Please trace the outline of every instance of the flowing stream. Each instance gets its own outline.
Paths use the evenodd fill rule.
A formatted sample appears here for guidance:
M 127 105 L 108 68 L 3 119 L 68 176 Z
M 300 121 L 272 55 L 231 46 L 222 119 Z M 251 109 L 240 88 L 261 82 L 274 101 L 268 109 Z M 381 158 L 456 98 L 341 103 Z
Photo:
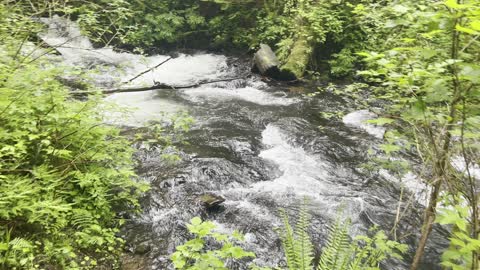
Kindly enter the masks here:
M 382 129 L 365 124 L 363 120 L 372 117 L 368 111 L 357 111 L 339 120 L 333 120 L 320 116 L 322 111 L 354 111 L 342 98 L 327 92 L 313 96 L 304 94 L 315 90 L 314 86 L 269 85 L 253 75 L 246 79 L 203 85 L 196 88 L 176 90 L 159 90 L 109 95 L 106 99 L 129 109 L 128 115 L 106 112 L 106 121 L 122 126 L 129 130 L 146 125 L 151 121 L 161 122 L 180 112 L 187 111 L 196 121 L 184 137 L 185 144 L 178 145 L 182 160 L 174 165 L 166 163 L 162 158 L 163 151 L 159 148 L 138 148 L 139 175 L 151 184 L 151 190 L 142 201 L 144 212 L 127 224 L 124 233 L 127 240 L 127 250 L 142 257 L 147 269 L 172 269 L 168 256 L 189 237 L 185 224 L 194 216 L 214 221 L 220 231 L 227 232 L 238 230 L 246 234 L 244 248 L 255 252 L 257 256 L 253 261 L 260 266 L 275 266 L 284 264 L 280 241 L 273 228 L 283 225 L 277 211 L 282 207 L 294 217 L 305 198 L 308 211 L 312 214 L 311 236 L 318 250 L 325 243 L 329 225 L 339 216 L 351 219 L 351 236 L 365 233 L 371 226 L 376 225 L 390 232 L 394 226 L 402 188 L 401 218 L 396 227 L 396 233 L 401 241 L 411 245 L 407 260 L 411 259 L 420 224 L 425 195 L 424 189 L 412 173 L 400 179 L 382 170 L 368 173 L 361 165 L 367 161 L 367 150 L 377 148 L 383 133 Z M 43 21 L 49 25 L 49 29 L 41 38 L 49 44 L 58 46 L 66 64 L 99 71 L 92 78 L 100 86 L 116 86 L 168 58 L 162 55 L 147 57 L 126 53 L 119 53 L 107 48 L 95 49 L 87 39 L 81 36 L 76 24 L 56 18 Z M 241 60 L 221 55 L 200 53 L 192 55 L 182 54 L 124 86 L 152 85 L 156 82 L 183 85 L 200 81 L 236 77 L 246 72 L 246 65 Z M 423 269 L 434 269 L 445 243 L 443 230 L 436 228 L 428 245 Z M 221 197 L 226 201 L 214 209 L 206 209 L 199 198 L 205 193 Z M 407 269 L 407 264 L 391 259 L 383 269 Z M 242 260 L 239 264 L 230 265 L 231 269 L 247 269 L 248 262 Z

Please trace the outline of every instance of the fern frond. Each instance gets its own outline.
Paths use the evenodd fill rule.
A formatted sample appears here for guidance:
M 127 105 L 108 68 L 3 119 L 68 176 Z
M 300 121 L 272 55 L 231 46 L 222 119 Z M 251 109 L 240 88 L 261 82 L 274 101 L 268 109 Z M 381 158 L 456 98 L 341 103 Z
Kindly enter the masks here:
M 347 222 L 342 223 L 340 220 L 337 220 L 334 226 L 329 229 L 329 235 L 325 246 L 322 251 L 319 262 L 318 266 L 318 270 L 346 270 L 348 267 L 350 259 L 352 255 L 348 232 L 349 223 Z
M 9 246 L 12 251 L 21 251 L 25 249 L 31 249 L 33 246 L 31 242 L 22 238 L 15 238 L 9 242 Z
M 306 209 L 306 204 L 304 204 L 300 210 L 297 222 L 295 229 L 295 241 L 294 243 L 295 251 L 297 255 L 299 264 L 298 269 L 304 270 L 308 270 L 312 269 L 313 253 L 313 245 L 311 242 L 310 237 L 308 233 L 308 229 L 310 226 L 310 220 L 311 218 Z
M 282 229 L 278 230 L 279 235 L 284 249 L 285 255 L 287 261 L 287 265 L 289 269 L 298 269 L 299 263 L 299 259 L 297 255 L 295 247 L 295 243 L 294 232 L 292 228 L 287 214 L 284 209 L 280 209 L 280 215 L 283 221 L 284 225 Z
M 312 262 L 314 257 L 313 254 L 313 246 L 308 231 L 310 224 L 310 220 L 311 218 L 307 211 L 306 204 L 305 202 L 300 211 L 296 222 L 295 229 L 293 229 L 288 216 L 284 209 L 280 209 L 280 216 L 283 221 L 283 228 L 279 229 L 278 231 L 286 257 L 288 269 L 293 270 L 311 270 L 313 267 Z
M 90 212 L 84 209 L 74 209 L 72 212 L 71 221 L 71 225 L 78 229 L 81 229 L 97 223 L 95 219 L 91 214 Z

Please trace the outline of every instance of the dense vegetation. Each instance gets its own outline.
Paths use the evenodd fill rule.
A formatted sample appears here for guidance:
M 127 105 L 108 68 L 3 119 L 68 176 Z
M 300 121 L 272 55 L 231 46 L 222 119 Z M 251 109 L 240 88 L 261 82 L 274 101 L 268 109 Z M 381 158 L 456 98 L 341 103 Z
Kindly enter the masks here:
M 292 270 L 308 270 L 312 269 L 327 270 L 359 270 L 363 269 L 380 270 L 380 263 L 390 258 L 402 258 L 401 254 L 406 251 L 407 246 L 389 240 L 383 231 L 376 231 L 372 237 L 361 235 L 352 240 L 349 235 L 349 222 L 338 219 L 334 225 L 329 228 L 330 233 L 319 258 L 315 258 L 314 246 L 310 239 L 308 232 L 310 225 L 310 217 L 304 205 L 299 211 L 298 219 L 294 229 L 285 210 L 281 209 L 280 214 L 283 220 L 283 227 L 277 229 L 284 250 L 287 269 Z M 246 251 L 236 244 L 243 242 L 243 235 L 236 231 L 228 235 L 215 232 L 216 226 L 212 222 L 206 221 L 202 222 L 201 218 L 195 217 L 187 227 L 189 231 L 195 238 L 178 247 L 176 252 L 171 256 L 175 269 L 201 270 L 208 269 L 222 270 L 235 268 L 235 262 L 241 259 L 256 257 L 254 253 Z M 220 248 L 211 250 L 206 247 L 206 243 L 212 239 L 221 244 Z M 249 267 L 256 270 L 271 270 L 271 268 L 259 267 L 250 263 Z
M 454 1 L 450 0 L 445 2 L 418 1 L 414 3 L 407 2 L 382 9 L 384 15 L 388 20 L 380 25 L 381 33 L 393 32 L 398 33 L 394 38 L 387 41 L 384 51 L 363 53 L 369 68 L 359 73 L 378 86 L 372 88 L 376 98 L 389 101 L 384 111 L 393 117 L 380 120 L 384 122 L 392 122 L 395 129 L 386 136 L 390 143 L 385 145 L 385 149 L 394 152 L 404 149 L 415 150 L 424 171 L 420 174 L 432 187 L 428 205 L 425 213 L 421 239 L 411 269 L 418 267 L 423 251 L 435 220 L 454 225 L 450 249 L 444 253 L 442 265 L 456 269 L 479 269 L 479 204 L 478 181 L 472 174 L 473 165 L 478 163 L 479 109 L 480 47 L 478 42 L 480 17 L 480 1 Z M 445 209 L 443 218 L 437 219 L 437 213 L 442 196 Z
M 404 167 L 415 170 L 432 188 L 414 260 L 410 269 L 417 269 L 434 222 L 451 225 L 451 244 L 442 257 L 442 265 L 448 269 L 478 269 L 480 244 L 479 187 L 472 170 L 479 162 L 480 106 L 480 0 L 386 0 L 349 0 L 327 1 L 305 0 L 217 0 L 195 1 L 171 0 L 49 1 L 3 0 L 0 4 L 0 160 L 0 268 L 43 268 L 88 269 L 100 264 L 115 265 L 123 241 L 115 235 L 122 220 L 119 214 L 138 210 L 137 199 L 144 186 L 135 181 L 130 144 L 119 135 L 119 131 L 102 123 L 100 97 L 92 96 L 86 101 L 71 99 L 67 89 L 57 78 L 65 69 L 43 60 L 41 50 L 33 45 L 42 26 L 35 21 L 36 17 L 58 15 L 69 17 L 82 25 L 86 34 L 100 45 L 108 44 L 144 52 L 159 48 L 195 48 L 249 50 L 264 42 L 274 48 L 283 65 L 301 76 L 307 74 L 341 78 L 355 76 L 359 81 L 339 92 L 384 116 L 372 122 L 389 127 L 382 150 L 386 158 L 374 166 L 387 165 L 389 169 Z M 224 269 L 226 260 L 254 256 L 235 244 L 241 235 L 228 236 L 214 233 L 212 224 L 195 219 L 188 228 L 197 237 L 179 248 L 172 258 L 177 268 L 202 269 L 207 265 Z M 305 234 L 306 220 L 302 221 L 292 230 L 287 219 L 281 236 L 290 269 L 312 269 L 310 251 L 298 257 L 298 245 L 309 250 L 312 245 Z M 350 242 L 344 248 L 327 246 L 322 254 L 342 256 L 346 265 L 369 258 L 370 254 L 356 255 L 361 247 L 386 247 L 381 258 L 394 255 L 393 248 L 399 247 L 380 233 L 357 244 Z M 204 237 L 212 237 L 224 245 L 220 250 L 204 250 Z M 414 164 L 399 164 L 396 155 L 407 153 L 416 156 Z M 345 228 L 338 224 L 331 241 L 345 242 Z M 375 269 L 381 260 L 376 258 L 372 264 L 349 269 Z M 372 104 L 383 104 L 372 109 Z
M 128 141 L 121 137 L 117 128 L 107 126 L 103 123 L 101 97 L 92 97 L 87 101 L 74 100 L 69 95 L 68 89 L 57 80 L 69 69 L 37 57 L 45 53 L 41 48 L 31 45 L 29 41 L 41 27 L 18 7 L 2 3 L 0 9 L 0 101 L 0 269 L 92 269 L 99 265 L 116 265 L 124 241 L 117 236 L 118 228 L 123 222 L 123 215 L 139 210 L 137 200 L 141 192 L 146 190 L 144 185 L 135 181 L 132 157 L 133 150 Z

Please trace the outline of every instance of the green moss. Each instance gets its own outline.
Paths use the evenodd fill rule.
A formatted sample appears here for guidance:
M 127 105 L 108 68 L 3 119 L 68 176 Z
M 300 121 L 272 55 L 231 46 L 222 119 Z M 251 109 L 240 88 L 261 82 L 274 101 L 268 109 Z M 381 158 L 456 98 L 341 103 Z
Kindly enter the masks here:
M 292 74 L 297 78 L 302 78 L 306 70 L 313 51 L 313 47 L 311 43 L 307 39 L 306 37 L 299 37 L 294 43 L 291 51 L 285 63 L 280 69 L 284 72 L 288 72 Z

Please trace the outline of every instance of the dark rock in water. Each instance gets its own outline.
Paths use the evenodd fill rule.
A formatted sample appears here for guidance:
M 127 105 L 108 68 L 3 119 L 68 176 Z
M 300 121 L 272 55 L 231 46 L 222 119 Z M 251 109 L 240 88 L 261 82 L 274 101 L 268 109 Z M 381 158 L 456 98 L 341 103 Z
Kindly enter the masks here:
M 205 208 L 210 209 L 214 208 L 218 206 L 226 200 L 222 197 L 218 195 L 210 194 L 204 194 L 199 197 L 199 202 L 200 200 L 201 204 L 205 206 Z
M 265 76 L 270 77 L 274 79 L 288 81 L 296 80 L 296 76 L 293 73 L 280 69 L 280 63 L 275 54 L 269 46 L 265 44 L 261 44 L 259 50 L 254 54 L 252 72 L 257 72 Z

